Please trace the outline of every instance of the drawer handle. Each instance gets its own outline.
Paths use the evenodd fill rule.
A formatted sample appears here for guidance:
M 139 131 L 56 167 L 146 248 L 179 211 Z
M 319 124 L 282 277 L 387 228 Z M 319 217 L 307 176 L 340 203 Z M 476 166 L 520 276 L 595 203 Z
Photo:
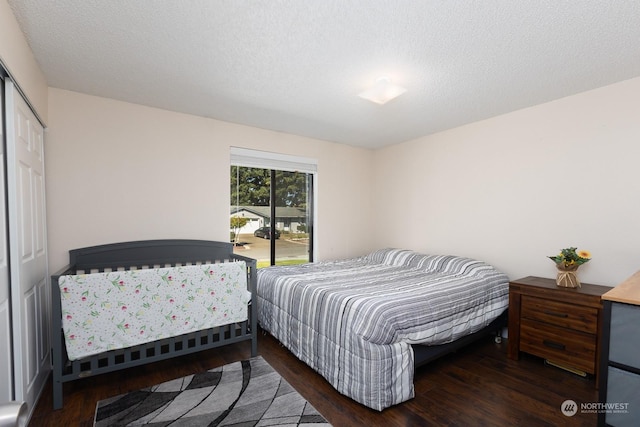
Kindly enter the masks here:
M 564 318 L 568 317 L 568 314 L 566 313 L 561 313 L 548 310 L 544 310 L 543 312 L 548 315 Z
M 560 350 L 565 350 L 565 345 L 563 344 L 548 340 L 543 340 L 543 344 L 548 347 Z

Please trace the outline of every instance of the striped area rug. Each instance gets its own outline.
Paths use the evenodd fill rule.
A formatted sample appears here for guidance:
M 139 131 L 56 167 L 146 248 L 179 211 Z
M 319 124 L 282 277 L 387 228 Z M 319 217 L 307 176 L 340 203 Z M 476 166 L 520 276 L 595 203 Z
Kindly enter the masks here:
M 326 419 L 284 380 L 261 356 L 233 363 L 201 373 L 191 375 L 137 391 L 99 401 L 97 405 L 94 423 L 95 427 L 144 425 L 163 426 L 285 426 L 330 426 Z

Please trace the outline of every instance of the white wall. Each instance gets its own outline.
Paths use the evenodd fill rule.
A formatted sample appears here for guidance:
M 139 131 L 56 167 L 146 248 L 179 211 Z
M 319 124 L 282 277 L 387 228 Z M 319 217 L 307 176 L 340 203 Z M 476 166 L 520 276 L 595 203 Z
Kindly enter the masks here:
M 513 279 L 530 275 L 555 277 L 554 263 L 544 256 L 554 255 L 562 248 L 573 246 L 591 251 L 594 259 L 580 268 L 579 275 L 583 282 L 615 286 L 640 268 L 640 77 L 616 84 L 386 148 L 376 151 L 374 160 L 377 225 L 376 245 L 406 247 L 428 253 L 450 253 L 479 258 L 493 263 Z
M 361 255 L 373 249 L 367 217 L 351 214 L 368 210 L 371 202 L 370 170 L 373 159 L 372 151 L 274 132 L 51 88 L 49 92 L 49 127 L 46 139 L 46 172 L 50 265 L 52 273 L 68 262 L 68 250 L 80 247 L 130 240 L 173 238 L 229 240 L 230 171 L 230 147 L 235 146 L 309 157 L 318 159 L 318 216 L 317 221 L 318 259 L 330 259 Z
M 31 105 L 35 110 L 40 120 L 46 123 L 48 115 L 47 106 L 47 82 L 35 59 L 31 50 L 6 0 L 0 0 L 0 60 L 6 66 L 20 88 L 26 95 Z

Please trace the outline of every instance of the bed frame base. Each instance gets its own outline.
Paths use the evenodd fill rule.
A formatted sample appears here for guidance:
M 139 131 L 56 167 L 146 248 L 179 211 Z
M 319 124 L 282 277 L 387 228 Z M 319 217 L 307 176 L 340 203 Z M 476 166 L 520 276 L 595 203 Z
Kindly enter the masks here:
M 428 363 L 440 358 L 474 342 L 482 338 L 493 334 L 497 343 L 501 341 L 501 333 L 503 328 L 507 326 L 507 317 L 508 311 L 505 310 L 502 314 L 487 326 L 481 330 L 450 343 L 436 346 L 416 345 L 412 346 L 414 354 L 414 365 L 415 369 Z

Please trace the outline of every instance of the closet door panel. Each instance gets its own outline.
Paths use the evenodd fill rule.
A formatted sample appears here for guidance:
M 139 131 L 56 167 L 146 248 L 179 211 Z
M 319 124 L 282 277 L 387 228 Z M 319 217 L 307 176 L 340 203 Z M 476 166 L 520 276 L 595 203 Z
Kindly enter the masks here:
M 43 128 L 26 103 L 10 82 L 6 82 L 7 130 L 7 179 L 9 236 L 11 293 L 13 335 L 15 399 L 27 402 L 29 409 L 33 408 L 46 380 L 50 367 L 48 324 L 50 309 L 50 298 L 46 292 L 48 282 L 46 241 L 43 142 Z
M 25 363 L 24 380 L 27 385 L 33 384 L 38 373 L 38 364 L 39 358 L 33 356 L 37 356 L 37 320 L 36 307 L 37 305 L 35 289 L 31 288 L 23 295 L 23 307 L 24 321 L 23 326 L 25 338 L 24 342 L 25 348 L 24 354 L 29 355 L 24 359 Z
M 7 248 L 8 246 L 6 225 L 7 223 L 5 168 L 6 163 L 4 141 L 4 112 L 3 108 L 4 88 L 4 82 L 0 78 L 0 402 L 5 402 L 13 399 L 13 373 L 11 337 L 11 319 L 9 285 L 10 287 Z
M 46 245 L 45 226 L 46 222 L 44 202 L 45 187 L 44 186 L 44 176 L 40 173 L 36 172 L 33 177 L 34 194 L 36 195 L 33 201 L 34 205 L 33 210 L 35 225 L 34 230 L 35 234 L 33 243 L 34 245 L 35 256 L 43 256 L 46 252 Z
M 10 315 L 8 298 L 4 295 L 0 295 L 3 299 L 0 303 L 0 389 L 0 401 L 5 402 L 13 400 L 12 367 L 11 342 Z
M 32 216 L 33 212 L 32 210 L 31 189 L 32 185 L 31 180 L 31 167 L 21 162 L 17 166 L 18 172 L 17 191 L 18 195 L 18 199 L 20 203 L 18 213 L 19 216 L 22 220 L 19 227 L 20 241 L 20 250 L 21 262 L 25 263 L 29 261 L 33 258 L 33 229 L 30 225 L 33 220 Z

